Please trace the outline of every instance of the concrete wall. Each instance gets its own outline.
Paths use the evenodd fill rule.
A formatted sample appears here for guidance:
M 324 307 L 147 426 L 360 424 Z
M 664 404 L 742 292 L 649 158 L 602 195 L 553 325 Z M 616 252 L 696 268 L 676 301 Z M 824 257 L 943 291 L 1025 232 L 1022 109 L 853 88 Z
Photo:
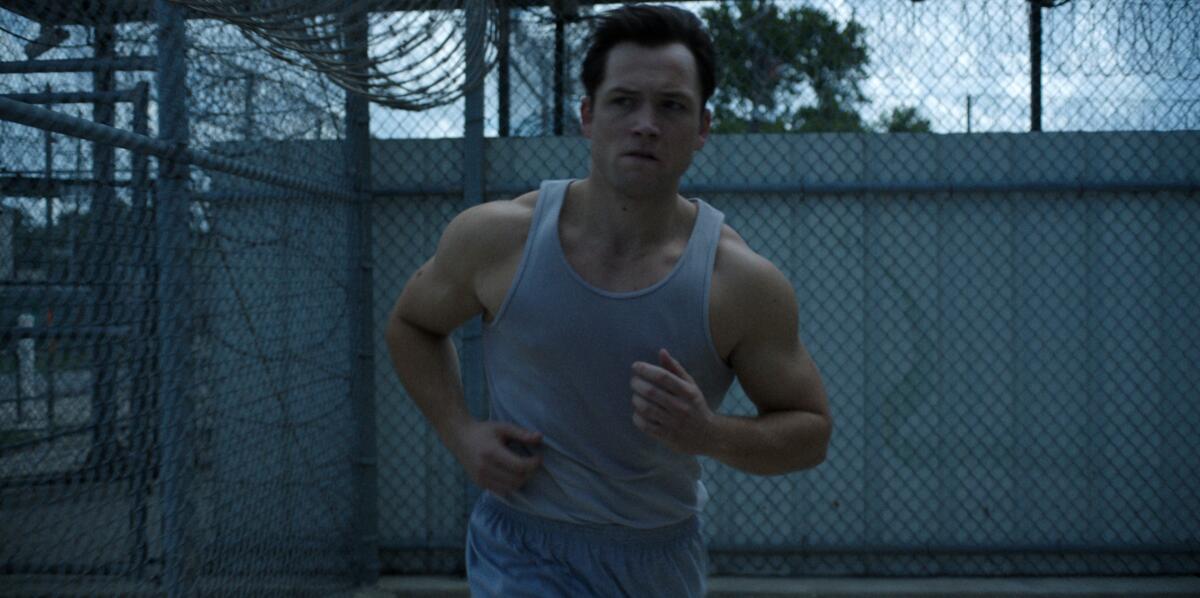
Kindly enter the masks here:
M 895 185 L 936 184 L 942 185 L 1123 184 L 1142 182 L 1193 184 L 1199 183 L 1200 132 L 1135 133 L 1115 132 L 1111 133 L 970 134 L 887 134 L 725 135 L 712 137 L 683 179 L 683 187 L 798 185 L 890 184 Z M 575 137 L 486 139 L 486 183 L 489 189 L 514 190 L 534 187 L 543 179 L 587 176 L 589 149 L 587 139 Z M 457 139 L 377 140 L 372 151 L 375 189 L 462 187 L 461 140 Z
M 712 493 L 706 529 L 712 548 L 783 546 L 820 553 L 882 547 L 997 551 L 1047 546 L 1109 548 L 1175 546 L 1199 539 L 1200 451 L 1190 440 L 1200 431 L 1200 369 L 1200 204 L 1197 193 L 1200 133 L 1083 133 L 1079 134 L 727 136 L 712 139 L 683 181 L 727 214 L 727 222 L 790 277 L 800 302 L 801 334 L 823 372 L 838 425 L 828 461 L 815 471 L 757 479 L 708 462 L 705 477 Z M 380 359 L 376 378 L 379 407 L 381 532 L 384 546 L 460 546 L 467 503 L 462 475 L 402 392 L 386 359 Z M 408 275 L 431 254 L 442 227 L 462 208 L 459 140 L 379 141 L 373 150 L 376 188 L 442 188 L 446 195 L 396 195 L 376 203 L 375 312 L 377 330 Z M 486 183 L 490 198 L 512 195 L 544 179 L 586 176 L 588 145 L 579 138 L 488 139 Z M 862 570 L 869 558 L 824 554 L 790 570 L 841 572 Z M 1094 558 L 1078 554 L 1047 565 L 1063 572 L 1104 571 Z M 875 561 L 876 572 L 913 574 L 930 571 L 926 563 Z M 993 572 L 998 565 L 947 559 L 945 572 Z M 753 413 L 753 407 L 736 387 L 724 406 L 731 413 Z M 1176 184 L 1177 190 L 1142 192 L 1139 183 Z M 864 187 L 853 193 L 838 192 L 845 185 Z

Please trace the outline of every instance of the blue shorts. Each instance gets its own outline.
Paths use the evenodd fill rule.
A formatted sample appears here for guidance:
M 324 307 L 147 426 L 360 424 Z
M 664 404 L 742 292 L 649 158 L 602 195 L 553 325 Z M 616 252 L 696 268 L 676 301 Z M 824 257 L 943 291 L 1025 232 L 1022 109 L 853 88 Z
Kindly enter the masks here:
M 473 598 L 526 596 L 533 597 L 700 597 L 704 595 L 707 570 L 707 558 L 697 517 L 670 526 L 646 530 L 615 526 L 586 526 L 546 519 L 516 510 L 485 492 L 473 510 L 468 527 L 466 551 L 467 576 Z

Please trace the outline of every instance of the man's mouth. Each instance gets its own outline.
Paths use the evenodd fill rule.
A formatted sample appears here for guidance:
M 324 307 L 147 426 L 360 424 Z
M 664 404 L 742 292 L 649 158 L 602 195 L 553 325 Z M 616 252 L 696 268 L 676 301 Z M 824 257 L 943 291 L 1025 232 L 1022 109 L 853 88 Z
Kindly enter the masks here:
M 627 152 L 623 155 L 641 159 L 652 160 L 657 161 L 658 159 L 653 153 L 641 151 L 633 151 L 631 152 Z

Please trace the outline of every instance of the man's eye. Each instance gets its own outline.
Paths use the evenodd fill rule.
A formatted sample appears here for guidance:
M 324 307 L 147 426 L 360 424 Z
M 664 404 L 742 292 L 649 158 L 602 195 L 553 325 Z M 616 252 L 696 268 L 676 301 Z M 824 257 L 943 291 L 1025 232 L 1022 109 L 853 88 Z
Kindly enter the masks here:
M 613 99 L 612 104 L 619 106 L 627 106 L 632 103 L 632 99 L 628 97 L 619 97 Z
M 670 110 L 676 111 L 685 109 L 685 107 L 682 103 L 674 101 L 669 101 L 664 103 L 664 107 Z

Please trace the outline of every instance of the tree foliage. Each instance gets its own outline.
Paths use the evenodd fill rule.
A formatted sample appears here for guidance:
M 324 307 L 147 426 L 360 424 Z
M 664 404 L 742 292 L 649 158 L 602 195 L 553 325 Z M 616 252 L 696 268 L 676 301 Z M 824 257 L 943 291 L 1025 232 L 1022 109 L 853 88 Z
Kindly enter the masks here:
M 861 89 L 870 60 L 865 27 L 853 19 L 841 24 L 821 9 L 806 7 L 782 9 L 772 0 L 734 0 L 700 11 L 714 40 L 720 72 L 720 82 L 712 100 L 715 133 L 759 132 L 852 132 L 869 130 L 858 111 L 868 100 Z M 913 108 L 906 108 L 908 120 L 887 121 L 883 128 L 928 125 Z
M 926 133 L 931 132 L 931 122 L 923 117 L 915 107 L 900 107 L 894 109 L 887 115 L 882 118 L 879 124 L 879 129 L 885 132 L 893 133 L 902 132 L 917 132 Z

